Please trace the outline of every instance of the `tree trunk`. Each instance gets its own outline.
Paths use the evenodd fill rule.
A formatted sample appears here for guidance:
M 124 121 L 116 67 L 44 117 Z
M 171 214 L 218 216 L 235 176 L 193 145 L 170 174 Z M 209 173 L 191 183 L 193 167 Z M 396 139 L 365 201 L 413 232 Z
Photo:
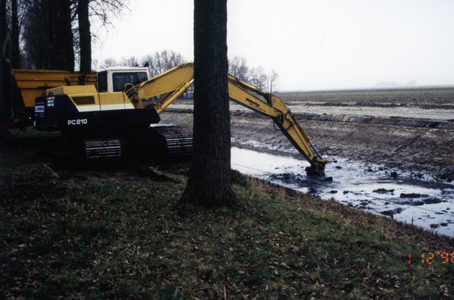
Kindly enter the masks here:
M 91 72 L 91 65 L 92 61 L 91 54 L 91 36 L 90 32 L 89 11 L 89 0 L 79 0 L 78 7 L 79 28 L 80 42 L 80 72 Z
M 71 0 L 43 0 L 33 2 L 31 8 L 28 10 L 24 25 L 23 35 L 24 47 L 24 51 L 27 55 L 25 61 L 29 63 L 32 68 L 41 69 L 74 71 L 74 40 L 71 21 Z
M 60 34 L 62 42 L 63 40 L 62 47 L 63 47 L 62 51 L 62 55 L 64 59 L 62 63 L 64 66 L 64 70 L 74 71 L 74 62 L 75 58 L 74 51 L 74 39 L 72 30 L 71 17 L 71 0 L 61 0 L 61 9 L 62 7 L 61 14 L 62 24 Z
M 1 124 L 9 121 L 12 119 L 11 112 L 11 76 L 10 59 L 7 30 L 8 30 L 7 21 L 6 0 L 0 0 L 0 131 L 1 129 Z
M 228 85 L 227 34 L 227 0 L 195 0 L 194 21 L 194 127 L 193 135 L 194 147 L 192 162 L 187 187 L 181 199 L 181 203 L 194 203 L 205 206 L 230 206 L 238 203 L 231 184 L 230 141 L 230 123 Z
M 11 28 L 12 50 L 12 68 L 20 68 L 20 57 L 19 38 L 20 34 L 18 16 L 18 5 L 17 0 L 12 0 L 11 5 L 12 12 L 11 19 Z

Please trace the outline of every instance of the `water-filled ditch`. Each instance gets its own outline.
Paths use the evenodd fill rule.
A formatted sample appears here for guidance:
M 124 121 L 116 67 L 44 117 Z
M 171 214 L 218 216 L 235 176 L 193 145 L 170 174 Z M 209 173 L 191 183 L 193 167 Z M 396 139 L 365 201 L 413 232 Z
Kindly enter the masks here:
M 454 183 L 441 182 L 426 174 L 416 173 L 404 173 L 388 169 L 378 165 L 364 165 L 350 161 L 326 157 L 331 162 L 326 166 L 326 178 L 306 177 L 305 168 L 310 165 L 302 159 L 298 159 L 292 156 L 286 156 L 279 154 L 265 153 L 236 147 L 232 147 L 232 168 L 248 175 L 260 178 L 273 183 L 318 196 L 326 200 L 331 199 L 352 207 L 388 216 L 400 221 L 420 226 L 445 235 L 454 236 Z

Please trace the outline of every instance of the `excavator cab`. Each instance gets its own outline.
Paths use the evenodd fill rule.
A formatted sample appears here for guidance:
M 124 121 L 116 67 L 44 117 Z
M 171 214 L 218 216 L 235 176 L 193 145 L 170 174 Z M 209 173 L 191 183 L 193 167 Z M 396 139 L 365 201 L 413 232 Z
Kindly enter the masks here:
M 149 72 L 147 68 L 141 68 L 137 67 L 133 68 L 125 67 L 110 67 L 105 70 L 98 72 L 97 80 L 98 84 L 98 92 L 102 93 L 105 92 L 122 92 L 125 90 L 125 86 L 129 84 L 134 86 L 139 84 L 150 79 Z

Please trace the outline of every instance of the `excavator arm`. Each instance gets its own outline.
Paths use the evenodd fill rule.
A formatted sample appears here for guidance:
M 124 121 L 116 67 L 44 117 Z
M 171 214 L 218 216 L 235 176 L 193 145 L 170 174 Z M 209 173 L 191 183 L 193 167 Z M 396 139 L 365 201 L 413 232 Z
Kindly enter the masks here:
M 149 108 L 151 106 L 160 114 L 176 99 L 193 84 L 193 63 L 185 63 L 156 76 L 147 81 L 127 89 L 126 93 L 132 103 L 136 109 Z M 154 104 L 144 104 L 143 99 L 151 98 L 162 95 L 158 101 Z
M 325 166 L 327 162 L 323 160 L 312 143 L 309 137 L 304 131 L 290 110 L 280 98 L 272 94 L 266 93 L 262 90 L 238 79 L 229 75 L 229 95 L 230 99 L 253 110 L 271 118 L 293 145 L 306 159 L 312 166 L 306 169 L 308 175 L 324 175 Z M 255 94 L 262 96 L 266 101 L 266 103 L 254 95 Z
M 232 76 L 228 76 L 229 95 L 230 99 L 263 115 L 270 117 L 294 146 L 306 159 L 312 165 L 305 170 L 310 175 L 324 175 L 324 169 L 327 162 L 321 158 L 317 151 L 291 111 L 280 98 L 274 95 L 267 93 L 260 89 Z M 126 93 L 136 109 L 153 108 L 160 114 L 164 110 L 187 89 L 193 84 L 193 63 L 187 63 L 176 67 L 151 79 L 129 89 Z M 142 100 L 143 99 L 154 97 L 162 94 L 160 99 L 154 104 L 145 105 Z M 265 101 L 261 100 L 258 96 L 264 97 Z

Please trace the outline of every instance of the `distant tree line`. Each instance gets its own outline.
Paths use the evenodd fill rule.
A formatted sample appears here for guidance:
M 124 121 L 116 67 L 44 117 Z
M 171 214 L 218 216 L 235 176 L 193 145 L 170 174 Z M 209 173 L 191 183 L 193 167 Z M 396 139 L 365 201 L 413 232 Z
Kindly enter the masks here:
M 236 56 L 229 63 L 229 74 L 237 78 L 252 84 L 253 85 L 267 91 L 273 91 L 277 83 L 279 76 L 277 72 L 273 68 L 270 74 L 267 74 L 261 66 L 254 68 L 249 67 L 245 58 Z
M 174 51 L 168 50 L 164 50 L 160 52 L 157 51 L 153 54 L 147 55 L 140 60 L 134 56 L 117 61 L 113 58 L 109 58 L 105 60 L 100 64 L 100 68 L 103 69 L 110 67 L 117 66 L 121 66 L 140 67 L 138 66 L 148 67 L 151 76 L 153 77 L 166 71 L 185 62 L 186 62 L 181 54 Z
M 151 76 L 153 77 L 183 63 L 186 61 L 181 54 L 170 50 L 164 50 L 154 54 L 145 56 L 140 60 L 136 57 L 132 56 L 118 61 L 112 58 L 108 58 L 101 63 L 100 68 L 103 69 L 114 66 L 148 67 Z M 266 91 L 274 90 L 279 76 L 277 72 L 273 69 L 268 75 L 262 67 L 250 68 L 245 58 L 236 56 L 231 60 L 229 61 L 228 70 L 229 74 L 237 78 L 247 82 L 257 87 Z

